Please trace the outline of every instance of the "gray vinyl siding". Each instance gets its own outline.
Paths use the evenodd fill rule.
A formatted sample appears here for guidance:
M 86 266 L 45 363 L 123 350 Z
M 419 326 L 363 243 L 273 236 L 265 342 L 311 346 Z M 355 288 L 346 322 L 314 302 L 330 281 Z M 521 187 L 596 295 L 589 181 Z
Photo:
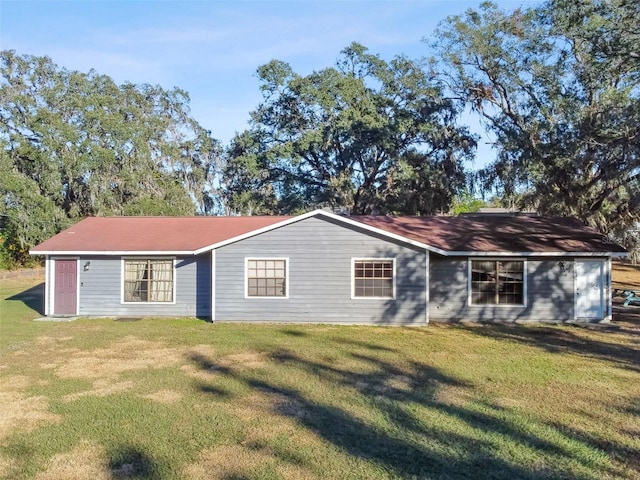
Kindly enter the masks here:
M 559 258 L 526 258 L 527 295 L 526 306 L 468 305 L 468 258 L 453 259 L 432 255 L 430 259 L 430 308 L 429 313 L 431 321 L 482 321 L 493 322 L 536 321 L 568 321 L 574 319 L 574 287 L 573 272 L 571 268 L 561 269 Z M 565 264 L 572 264 L 573 260 L 564 258 Z
M 176 258 L 174 283 L 175 293 L 175 304 L 161 303 L 122 303 L 122 257 L 82 257 L 78 262 L 79 274 L 79 314 L 89 316 L 188 316 L 209 317 L 211 313 L 211 272 L 210 253 L 195 257 Z M 91 262 L 89 270 L 85 272 L 83 266 L 87 261 Z
M 215 320 L 230 321 L 246 321 L 393 324 L 426 324 L 426 252 L 401 243 L 391 242 L 358 228 L 337 224 L 333 220 L 311 217 L 217 249 L 215 253 L 216 275 Z M 352 299 L 352 258 L 396 258 L 396 299 Z M 289 298 L 245 298 L 245 259 L 256 257 L 289 258 Z
M 215 319 L 220 321 L 390 324 L 395 325 L 425 325 L 427 320 L 427 283 L 429 287 L 428 313 L 430 321 L 475 321 L 498 322 L 531 321 L 569 321 L 574 319 L 574 278 L 573 259 L 565 257 L 530 257 L 526 259 L 526 302 L 524 306 L 468 305 L 468 257 L 454 258 L 431 254 L 409 244 L 374 234 L 366 229 L 348 225 L 333 219 L 311 217 L 215 249 Z M 124 304 L 122 300 L 122 256 L 83 256 L 78 259 L 79 280 L 78 289 L 79 314 L 87 316 L 187 316 L 210 317 L 212 307 L 211 252 L 200 255 L 175 258 L 175 304 L 156 303 Z M 288 298 L 245 298 L 245 259 L 250 258 L 270 258 L 288 258 Z M 395 259 L 395 299 L 352 298 L 352 259 Z M 610 298 L 610 277 L 604 280 L 605 298 Z M 82 268 L 87 261 L 92 262 L 87 272 Z M 49 292 L 51 306 L 53 292 Z

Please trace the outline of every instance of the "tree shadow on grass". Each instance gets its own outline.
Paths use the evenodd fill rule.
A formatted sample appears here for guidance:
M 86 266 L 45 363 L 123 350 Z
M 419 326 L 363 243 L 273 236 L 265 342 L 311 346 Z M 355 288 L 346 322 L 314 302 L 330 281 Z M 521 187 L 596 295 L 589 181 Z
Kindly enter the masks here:
M 640 421 L 631 422 L 619 430 L 632 441 L 624 444 L 612 439 L 607 431 L 593 432 L 587 432 L 573 425 L 550 423 L 552 427 L 561 431 L 574 441 L 586 444 L 594 448 L 605 452 L 632 471 L 631 478 L 640 478 L 640 431 Z M 618 412 L 623 415 L 628 415 L 632 418 L 640 420 L 640 396 L 637 396 L 623 400 L 612 399 L 606 404 L 609 410 Z M 605 421 L 593 414 L 589 416 L 592 421 L 601 423 Z
M 337 337 L 333 339 L 336 343 L 338 343 L 359 348 L 364 348 L 371 351 L 398 352 L 396 350 L 383 345 L 375 344 L 369 342 L 365 342 L 356 340 Z M 403 328 L 408 328 L 407 326 Z
M 626 445 L 622 445 L 618 442 L 606 437 L 605 435 L 597 436 L 591 433 L 588 433 L 571 426 L 551 422 L 551 426 L 561 431 L 567 436 L 577 442 L 589 445 L 591 447 L 605 452 L 621 464 L 625 465 L 630 469 L 634 471 L 633 478 L 640 478 L 640 448 L 636 448 Z M 634 432 L 626 432 L 632 437 Z M 636 437 L 639 434 L 635 433 Z
M 191 353 L 188 357 L 189 360 L 196 365 L 199 369 L 208 373 L 220 372 L 226 374 L 230 374 L 231 370 L 227 366 L 223 366 L 217 363 L 213 362 L 206 356 L 198 353 Z
M 507 441 L 526 446 L 549 457 L 569 459 L 576 454 L 563 446 L 532 433 L 518 424 L 518 415 L 508 409 L 485 402 L 470 408 L 448 403 L 439 399 L 438 394 L 443 387 L 472 388 L 469 384 L 460 381 L 431 366 L 418 362 L 412 362 L 407 370 L 375 357 L 353 353 L 352 357 L 376 368 L 375 373 L 337 369 L 332 366 L 297 358 L 289 359 L 308 373 L 320 373 L 320 377 L 354 388 L 367 397 L 374 399 L 377 408 L 402 431 L 411 433 L 417 438 L 427 438 L 446 448 L 474 454 L 454 457 L 443 456 L 408 444 L 402 447 L 410 451 L 413 464 L 409 467 L 394 457 L 395 443 L 407 443 L 404 439 L 387 438 L 393 446 L 392 451 L 387 452 L 379 445 L 368 443 L 366 437 L 370 434 L 377 442 L 375 429 L 369 432 L 364 424 L 351 429 L 363 436 L 351 445 L 348 439 L 343 445 L 335 441 L 348 437 L 331 431 L 324 431 L 319 427 L 337 422 L 347 424 L 341 412 L 332 413 L 327 420 L 318 422 L 315 417 L 324 412 L 324 408 L 310 404 L 311 414 L 301 417 L 306 425 L 335 444 L 363 458 L 374 458 L 369 450 L 383 452 L 384 464 L 403 477 L 428 473 L 436 477 L 465 478 L 465 472 L 470 475 L 481 465 L 486 466 L 490 478 L 555 478 L 547 472 L 541 475 L 504 461 L 493 454 L 495 445 L 490 442 L 483 443 L 476 438 L 426 424 L 407 411 L 406 404 L 416 403 L 483 432 L 488 432 Z M 303 401 L 294 390 L 281 393 L 299 403 Z M 596 468 L 586 456 L 581 461 L 590 468 Z M 263 382 L 259 387 L 266 388 Z
M 588 337 L 577 327 L 570 329 L 565 328 L 518 325 L 514 326 L 506 325 L 499 325 L 467 326 L 461 324 L 456 327 L 463 329 L 473 334 L 501 340 L 506 340 L 540 348 L 547 352 L 554 353 L 573 353 L 590 357 L 596 359 L 606 361 L 636 372 L 640 372 L 640 349 L 632 345 L 620 343 L 619 333 L 615 330 L 601 332 L 605 335 L 610 335 L 611 342 Z
M 281 333 L 294 337 L 304 337 L 308 336 L 308 333 L 301 330 L 297 329 L 294 327 L 288 327 L 281 330 Z
M 395 478 L 439 478 L 460 479 L 479 478 L 532 480 L 546 478 L 586 479 L 613 475 L 609 468 L 592 459 L 588 448 L 573 449 L 571 439 L 586 447 L 592 446 L 587 440 L 574 439 L 570 431 L 566 436 L 556 428 L 536 422 L 523 422 L 518 412 L 486 402 L 446 402 L 439 394 L 449 388 L 465 391 L 474 387 L 424 363 L 404 360 L 399 353 L 397 362 L 388 362 L 372 354 L 351 353 L 353 367 L 340 367 L 329 361 L 313 361 L 280 348 L 277 361 L 322 385 L 352 389 L 366 398 L 366 408 L 374 418 L 384 418 L 381 425 L 356 415 L 341 403 L 328 399 L 319 400 L 294 381 L 277 381 L 255 372 L 230 369 L 219 374 L 240 382 L 271 399 L 272 413 L 290 419 L 350 456 L 373 464 Z M 532 468 L 539 460 L 526 465 L 507 454 L 513 448 L 545 460 L 539 470 Z M 277 455 L 281 462 L 291 462 L 290 453 L 269 450 L 270 455 Z M 195 362 L 210 372 L 214 360 Z M 248 448 L 262 449 L 264 445 L 247 445 Z M 582 471 L 598 472 L 593 474 L 581 474 Z M 368 352 L 376 352 L 374 346 Z
M 109 468 L 114 479 L 139 479 L 141 480 L 161 478 L 160 470 L 155 461 L 139 448 L 127 445 L 123 445 L 109 452 Z
M 26 306 L 40 315 L 44 315 L 44 289 L 45 285 L 43 282 L 24 291 L 7 298 L 6 301 L 15 301 L 22 302 Z

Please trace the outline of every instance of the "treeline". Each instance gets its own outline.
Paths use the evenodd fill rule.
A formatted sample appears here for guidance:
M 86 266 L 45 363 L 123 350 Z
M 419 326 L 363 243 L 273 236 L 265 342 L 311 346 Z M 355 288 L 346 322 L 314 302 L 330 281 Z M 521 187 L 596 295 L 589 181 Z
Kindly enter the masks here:
M 633 0 L 549 0 L 536 7 L 505 12 L 490 3 L 445 20 L 424 47 L 433 57 L 425 61 L 398 56 L 386 61 L 355 42 L 342 51 L 335 65 L 301 77 L 288 64 L 275 60 L 257 68 L 263 100 L 250 114 L 250 127 L 224 147 L 190 115 L 188 93 L 149 85 L 115 84 L 111 78 L 93 71 L 82 73 L 59 68 L 51 59 L 5 51 L 0 54 L 0 222 L 5 259 L 24 262 L 28 248 L 86 215 L 285 214 L 321 207 L 358 214 L 435 214 L 460 209 L 460 201 L 474 203 L 468 192 L 494 191 L 505 205 L 552 215 L 573 215 L 634 248 L 640 204 L 640 32 L 635 24 L 640 16 L 640 2 Z M 465 108 L 475 113 L 495 139 L 496 161 L 478 173 L 464 168 L 474 157 L 477 140 L 459 120 Z

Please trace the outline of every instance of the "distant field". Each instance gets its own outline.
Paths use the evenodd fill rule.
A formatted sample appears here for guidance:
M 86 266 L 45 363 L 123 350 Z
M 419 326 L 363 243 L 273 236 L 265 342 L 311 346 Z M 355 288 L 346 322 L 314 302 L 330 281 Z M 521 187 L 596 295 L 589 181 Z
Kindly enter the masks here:
M 640 307 L 614 307 L 614 328 L 587 328 L 549 325 L 497 326 L 436 325 L 425 328 L 210 324 L 192 319 L 147 319 L 126 322 L 109 319 L 81 319 L 74 322 L 34 322 L 41 304 L 42 288 L 37 279 L 0 280 L 0 479 L 369 479 L 373 478 L 466 479 L 636 479 L 640 478 Z M 638 268 L 618 264 L 613 279 L 616 286 L 640 286 Z

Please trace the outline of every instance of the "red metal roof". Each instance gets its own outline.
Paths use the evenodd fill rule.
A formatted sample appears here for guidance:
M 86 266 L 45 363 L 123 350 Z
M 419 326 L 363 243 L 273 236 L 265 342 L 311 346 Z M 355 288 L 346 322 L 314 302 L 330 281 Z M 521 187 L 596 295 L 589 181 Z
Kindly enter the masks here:
M 576 252 L 587 253 L 610 252 L 625 252 L 625 249 L 613 242 L 596 230 L 586 226 L 577 219 L 566 217 L 544 217 L 529 215 L 478 214 L 472 215 L 426 217 L 401 217 L 371 216 L 349 217 L 360 222 L 448 252 L 510 252 L 529 253 Z
M 191 252 L 228 239 L 277 223 L 291 217 L 267 216 L 252 216 L 250 217 L 90 217 L 63 231 L 32 249 L 32 253 L 45 252 Z
M 525 215 L 465 215 L 454 217 L 441 216 L 435 217 L 339 216 L 322 211 L 317 211 L 301 216 L 325 215 L 337 220 L 343 218 L 399 236 L 432 247 L 443 252 L 526 253 L 594 253 L 625 252 L 622 247 L 608 241 L 602 234 L 573 218 L 549 218 Z M 274 225 L 285 220 L 296 221 L 296 217 L 278 216 L 255 216 L 251 217 L 92 217 L 84 220 L 44 242 L 30 251 L 35 254 L 41 253 L 90 252 L 100 253 L 115 252 L 193 252 Z

